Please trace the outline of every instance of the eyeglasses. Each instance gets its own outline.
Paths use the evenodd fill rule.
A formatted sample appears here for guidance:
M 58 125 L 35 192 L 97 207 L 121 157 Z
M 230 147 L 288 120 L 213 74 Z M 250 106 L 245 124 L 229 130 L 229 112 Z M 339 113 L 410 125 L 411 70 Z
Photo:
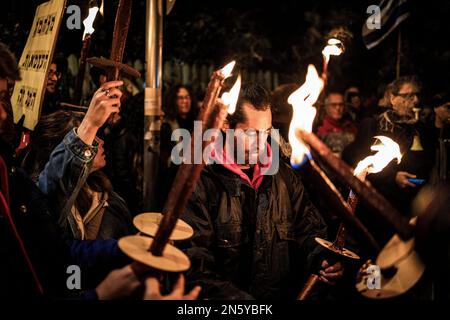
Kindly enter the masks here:
M 61 72 L 56 71 L 52 70 L 49 70 L 48 74 L 48 78 L 53 78 L 51 77 L 56 76 L 58 80 L 59 79 L 61 78 Z
M 410 100 L 411 99 L 415 97 L 418 97 L 419 96 L 419 92 L 411 92 L 409 93 L 398 93 L 397 96 L 401 96 L 402 98 Z

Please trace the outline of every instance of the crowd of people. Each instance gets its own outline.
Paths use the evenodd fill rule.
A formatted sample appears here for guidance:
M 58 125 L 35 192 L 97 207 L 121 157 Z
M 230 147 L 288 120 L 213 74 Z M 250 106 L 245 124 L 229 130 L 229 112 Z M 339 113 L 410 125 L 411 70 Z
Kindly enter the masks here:
M 29 135 L 29 143 L 18 148 L 24 128 L 13 124 L 10 90 L 20 76 L 15 58 L 4 44 L 0 44 L 0 94 L 1 172 L 0 251 L 0 273 L 3 295 L 11 297 L 39 297 L 93 299 L 142 298 L 151 299 L 295 299 L 311 272 L 319 273 L 320 282 L 310 299 L 361 299 L 353 287 L 359 264 L 333 258 L 315 241 L 316 237 L 331 239 L 336 233 L 334 209 L 323 202 L 321 195 L 300 171 L 292 168 L 288 160 L 289 152 L 288 132 L 293 110 L 286 99 L 299 85 L 285 83 L 271 93 L 259 84 L 247 83 L 242 87 L 235 112 L 226 119 L 227 129 L 256 130 L 259 134 L 259 148 L 252 149 L 244 142 L 235 144 L 243 147 L 247 161 L 252 152 L 267 154 L 269 163 L 280 160 L 279 170 L 273 175 L 264 175 L 265 163 L 218 163 L 206 166 L 182 217 L 194 230 L 193 238 L 176 243 L 191 260 L 191 269 L 177 279 L 156 277 L 149 268 L 128 258 L 118 249 L 117 240 L 124 236 L 138 233 L 131 220 L 142 210 L 143 97 L 132 80 L 108 82 L 102 70 L 91 69 L 91 77 L 96 90 L 89 95 L 86 107 L 69 107 L 62 102 L 72 102 L 70 90 L 61 90 L 64 77 L 58 69 L 58 60 L 51 64 L 40 118 L 36 127 Z M 420 222 L 418 244 L 425 248 L 440 240 L 441 256 L 425 251 L 423 260 L 449 267 L 448 212 L 450 153 L 450 98 L 447 92 L 437 92 L 429 106 L 421 103 L 421 85 L 416 78 L 407 76 L 392 80 L 377 103 L 363 97 L 358 86 L 351 86 L 344 92 L 330 90 L 317 102 L 318 113 L 312 130 L 335 154 L 353 167 L 369 154 L 376 135 L 385 135 L 398 142 L 403 157 L 400 163 L 391 162 L 383 171 L 368 177 L 373 186 L 406 217 L 413 218 L 415 199 L 422 196 L 421 190 L 440 190 L 441 199 L 430 216 Z M 201 107 L 188 86 L 179 85 L 168 89 L 163 102 L 164 118 L 161 130 L 160 175 L 160 198 L 165 200 L 178 168 L 171 160 L 171 152 L 177 141 L 172 141 L 172 133 L 180 128 L 192 131 Z M 382 218 L 361 203 L 355 213 L 383 246 L 395 233 Z M 427 279 L 437 290 L 425 298 L 450 298 L 450 282 L 447 275 L 433 274 Z M 81 290 L 69 290 L 66 284 L 68 265 L 78 265 L 83 271 Z M 365 259 L 375 254 L 355 242 L 355 250 Z M 274 159 L 271 150 L 276 143 L 281 149 L 280 159 Z M 329 175 L 343 193 L 348 191 L 336 178 Z M 268 134 L 272 128 L 280 130 L 279 140 Z M 234 161 L 236 155 L 227 154 Z

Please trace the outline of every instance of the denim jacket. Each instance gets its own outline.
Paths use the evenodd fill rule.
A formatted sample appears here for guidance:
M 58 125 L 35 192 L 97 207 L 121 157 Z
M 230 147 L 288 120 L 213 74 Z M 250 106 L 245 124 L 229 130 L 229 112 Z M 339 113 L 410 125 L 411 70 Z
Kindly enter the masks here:
M 81 238 L 80 231 L 74 218 L 71 213 L 71 209 L 75 202 L 80 190 L 86 182 L 90 172 L 93 162 L 98 150 L 98 144 L 95 140 L 92 146 L 85 143 L 81 140 L 74 129 L 67 134 L 63 140 L 53 151 L 45 167 L 39 176 L 38 183 L 38 187 L 47 195 L 52 212 L 56 212 L 60 214 L 56 219 L 68 238 L 77 239 Z M 131 233 L 135 231 L 132 225 L 130 213 L 123 199 L 114 192 L 111 192 L 109 196 L 109 203 L 102 221 L 97 239 L 101 239 L 118 238 Z

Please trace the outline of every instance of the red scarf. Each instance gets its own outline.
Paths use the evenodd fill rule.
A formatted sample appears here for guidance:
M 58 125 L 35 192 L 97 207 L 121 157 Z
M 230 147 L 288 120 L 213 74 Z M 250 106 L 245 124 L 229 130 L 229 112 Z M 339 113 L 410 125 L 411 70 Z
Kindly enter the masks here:
M 272 162 L 272 153 L 270 145 L 266 143 L 267 152 L 262 153 L 264 157 L 262 163 L 258 162 L 254 167 L 253 176 L 252 180 L 248 177 L 234 161 L 234 160 L 227 152 L 225 147 L 222 158 L 217 158 L 221 159 L 221 163 L 225 168 L 238 175 L 245 181 L 254 189 L 258 189 L 263 180 L 264 176 L 271 166 Z M 213 150 L 212 155 L 215 156 L 215 150 Z

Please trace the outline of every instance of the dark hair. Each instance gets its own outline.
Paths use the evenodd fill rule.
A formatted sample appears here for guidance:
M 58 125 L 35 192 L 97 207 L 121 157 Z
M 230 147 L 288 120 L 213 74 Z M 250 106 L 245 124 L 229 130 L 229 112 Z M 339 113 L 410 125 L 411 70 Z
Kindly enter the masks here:
M 44 168 L 49 159 L 51 153 L 64 138 L 68 132 L 74 128 L 80 126 L 85 113 L 73 111 L 57 111 L 42 117 L 31 134 L 30 137 L 31 142 L 22 162 L 22 166 L 35 181 Z M 88 192 L 89 188 L 95 191 L 112 191 L 112 186 L 108 178 L 100 171 L 95 171 L 89 175 L 86 183 L 81 189 L 76 200 L 76 205 L 82 216 L 89 210 L 92 200 Z
M 178 115 L 177 100 L 177 94 L 180 89 L 184 89 L 188 91 L 191 101 L 191 107 L 189 112 L 187 118 L 193 121 L 197 118 L 198 112 L 198 108 L 196 99 L 190 87 L 182 84 L 179 84 L 172 87 L 167 91 L 165 96 L 164 111 L 166 116 L 171 119 L 176 119 Z
M 0 42 L 0 78 L 7 79 L 11 81 L 15 81 L 20 80 L 20 73 L 18 68 L 16 59 L 6 45 Z
M 431 104 L 433 108 L 437 108 L 443 105 L 448 102 L 450 102 L 450 95 L 447 93 L 449 92 L 441 92 L 434 95 L 433 96 L 431 100 Z
M 92 66 L 89 71 L 91 77 L 93 81 L 97 88 L 100 87 L 100 76 L 102 75 L 106 76 L 106 71 L 103 69 L 93 66 Z
M 271 100 L 269 92 L 261 85 L 254 83 L 247 83 L 242 86 L 239 97 L 237 103 L 235 112 L 233 114 L 229 115 L 227 119 L 229 123 L 231 128 L 235 128 L 238 123 L 244 123 L 248 120 L 243 110 L 243 105 L 246 103 L 250 104 L 257 110 L 263 111 L 269 109 L 271 110 Z
M 343 97 L 344 99 L 344 94 L 342 92 L 334 90 L 335 91 L 331 91 L 327 92 L 326 96 L 325 97 L 324 105 L 326 105 L 328 100 L 331 95 L 339 95 Z
M 399 92 L 402 86 L 409 83 L 415 86 L 420 90 L 421 90 L 421 85 L 419 81 L 416 76 L 403 76 L 393 81 L 389 86 L 393 95 L 398 95 Z
M 63 139 L 66 134 L 72 129 L 80 124 L 84 116 L 81 112 L 59 111 L 41 117 L 30 137 L 31 142 L 22 162 L 22 167 L 29 173 L 33 180 L 37 180 L 38 176 L 48 161 L 51 153 L 54 149 Z

